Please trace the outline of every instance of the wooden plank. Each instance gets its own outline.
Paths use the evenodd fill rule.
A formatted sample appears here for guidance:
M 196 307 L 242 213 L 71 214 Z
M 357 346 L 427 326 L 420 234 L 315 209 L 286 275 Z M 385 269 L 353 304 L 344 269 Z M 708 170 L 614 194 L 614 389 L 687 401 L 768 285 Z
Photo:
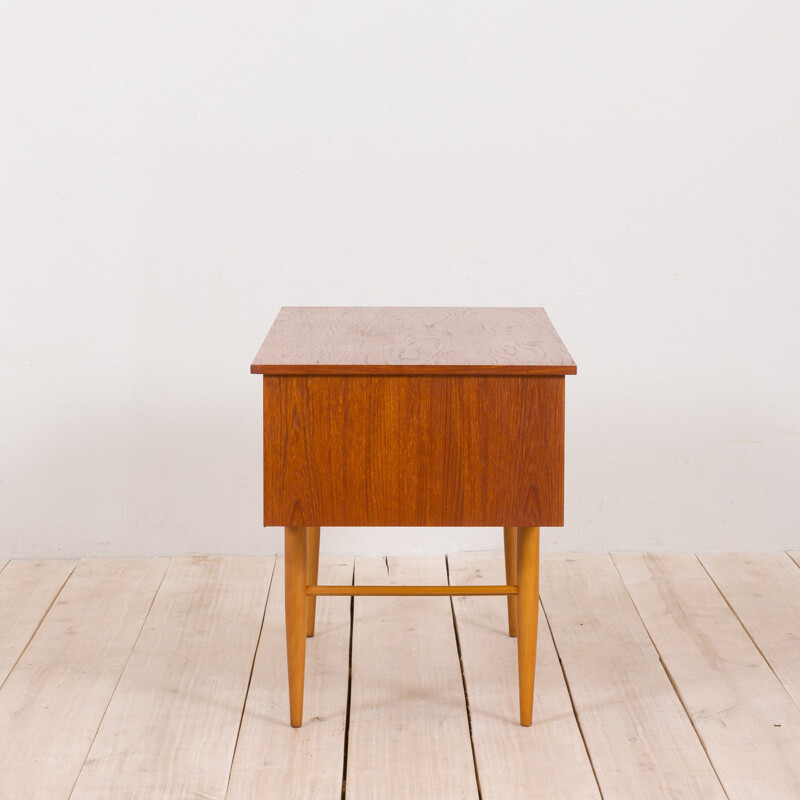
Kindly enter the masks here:
M 800 707 L 800 570 L 784 552 L 776 553 L 742 553 L 710 554 L 700 556 L 701 561 L 766 660 L 796 704 Z
M 696 557 L 689 554 L 659 555 L 624 554 L 615 557 L 615 562 L 690 716 L 730 800 L 761 798 L 794 800 L 800 796 L 800 711 L 770 669 Z
M 101 800 L 139 797 L 151 800 L 224 800 L 237 735 L 274 563 L 274 557 L 194 557 L 173 560 L 77 781 L 71 800 Z
M 673 688 L 633 604 L 609 555 L 547 555 L 542 558 L 541 598 L 565 672 L 586 744 L 604 800 L 629 800 L 633 798 L 675 798 L 705 800 L 724 800 L 725 796 L 704 751 Z
M 29 643 L 62 587 L 75 567 L 75 561 L 49 559 L 51 560 L 21 560 L 8 563 L 0 561 L 0 687 L 6 679 Z
M 383 307 L 283 307 L 280 311 L 251 366 L 251 373 L 271 374 L 404 375 L 428 374 L 469 375 L 480 374 L 506 375 L 537 374 L 556 375 L 575 374 L 576 367 L 543 308 Z
M 465 703 L 450 602 L 447 598 L 358 598 L 354 602 L 351 703 L 346 792 L 347 800 L 374 800 L 378 798 L 425 800 L 467 800 L 478 797 Z M 403 558 L 356 558 L 355 583 L 383 584 L 406 583 L 441 585 L 447 582 L 444 557 Z
M 302 729 L 290 728 L 284 617 L 284 569 L 281 557 L 277 562 L 233 764 L 227 800 L 254 800 L 271 797 L 293 800 L 339 800 L 341 796 L 348 685 L 350 630 L 350 599 L 346 597 L 323 598 L 317 602 L 315 635 L 307 641 L 305 692 L 305 719 Z M 353 558 L 321 557 L 320 577 L 333 583 L 348 584 L 353 580 Z
M 165 560 L 91 560 L 81 561 L 69 579 L 27 648 L 0 691 L 0 797 L 18 800 L 67 800 L 72 788 L 167 567 Z
M 507 604 L 499 597 L 457 597 L 453 599 L 471 719 L 473 744 L 483 800 L 551 800 L 557 798 L 576 800 L 600 800 L 600 795 L 573 711 L 562 671 L 544 614 L 540 610 L 535 691 L 532 728 L 519 726 L 516 641 L 508 635 Z M 450 582 L 479 585 L 504 576 L 504 559 L 501 553 L 449 555 Z

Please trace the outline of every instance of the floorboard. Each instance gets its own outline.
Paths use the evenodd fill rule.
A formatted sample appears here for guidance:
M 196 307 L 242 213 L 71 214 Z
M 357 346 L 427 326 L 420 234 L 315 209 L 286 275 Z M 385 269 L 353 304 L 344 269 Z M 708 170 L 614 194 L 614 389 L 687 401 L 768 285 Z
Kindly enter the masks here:
M 800 795 L 800 711 L 775 676 L 697 558 L 691 554 L 655 555 L 621 554 L 614 560 L 691 718 L 730 800 L 750 800 L 763 797 L 772 800 L 796 800 Z
M 478 794 L 450 600 L 446 597 L 361 597 L 354 599 L 353 658 L 346 800 L 376 800 L 380 798 L 413 798 L 417 800 L 477 800 Z M 355 584 L 447 584 L 445 558 L 437 557 L 356 558 Z
M 800 708 L 800 571 L 785 553 L 718 553 L 699 556 L 700 560 L 766 660 L 795 702 Z
M 167 567 L 166 560 L 94 560 L 82 561 L 71 575 L 23 655 L 0 690 L 0 798 L 18 800 L 67 800 L 74 784 Z
M 453 597 L 471 720 L 473 740 L 482 800 L 600 800 L 600 795 L 573 711 L 565 681 L 544 614 L 540 611 L 533 726 L 526 729 L 519 725 L 516 639 L 508 636 L 507 605 L 504 597 L 476 597 Z M 499 553 L 471 553 L 449 556 L 449 579 L 455 585 L 502 584 L 505 580 L 503 555 Z
M 0 561 L 0 687 L 2 685 L 28 645 L 61 589 L 75 567 L 76 561 L 56 560 L 21 560 L 7 563 Z
M 260 800 L 264 798 L 281 798 L 285 800 L 340 800 L 342 790 L 345 725 L 348 687 L 351 601 L 349 597 L 322 597 L 317 600 L 315 636 L 307 640 L 306 672 L 304 700 L 305 720 L 301 729 L 290 728 L 284 618 L 284 580 L 283 559 L 279 557 L 276 566 L 235 756 L 227 798 L 231 800 Z M 327 584 L 353 584 L 353 558 L 323 556 L 320 561 L 319 582 Z
M 675 692 L 618 573 L 608 555 L 550 555 L 542 558 L 541 598 L 564 669 L 578 717 L 604 800 L 632 800 L 640 798 L 680 798 L 684 800 L 724 800 L 725 796 L 706 755 Z
M 271 557 L 192 557 L 173 560 L 117 688 L 70 800 L 101 800 L 135 798 L 150 800 L 224 800 L 238 732 L 275 559 Z
M 752 800 L 800 799 L 800 552 L 693 555 L 545 555 L 542 560 L 539 646 L 533 727 L 519 727 L 515 640 L 507 636 L 507 606 L 503 597 L 360 597 L 351 604 L 349 597 L 319 597 L 316 636 L 308 640 L 304 726 L 289 727 L 281 557 L 204 557 L 165 559 L 0 561 L 0 800 L 383 800 L 550 800 Z M 503 555 L 497 552 L 439 557 L 368 558 L 322 557 L 320 581 L 342 584 L 441 584 L 462 584 L 503 583 Z

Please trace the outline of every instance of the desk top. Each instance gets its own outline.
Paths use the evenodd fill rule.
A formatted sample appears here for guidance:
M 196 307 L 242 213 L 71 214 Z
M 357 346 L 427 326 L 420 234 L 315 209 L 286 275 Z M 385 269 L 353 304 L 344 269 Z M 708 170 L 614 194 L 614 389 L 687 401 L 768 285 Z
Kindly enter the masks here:
M 270 375 L 413 375 L 428 374 L 451 375 L 564 375 L 577 373 L 576 366 L 543 308 L 389 307 L 284 307 L 280 311 L 251 366 L 251 373 Z

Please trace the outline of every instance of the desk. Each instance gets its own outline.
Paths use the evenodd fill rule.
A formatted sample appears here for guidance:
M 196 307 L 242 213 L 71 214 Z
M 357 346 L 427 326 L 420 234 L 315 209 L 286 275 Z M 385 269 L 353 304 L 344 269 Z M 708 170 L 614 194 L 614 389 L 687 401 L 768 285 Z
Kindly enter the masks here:
M 517 636 L 521 725 L 531 725 L 538 616 L 539 527 L 563 525 L 564 422 L 564 375 L 576 374 L 576 366 L 542 308 L 288 307 L 280 311 L 251 366 L 251 372 L 263 375 L 264 465 L 264 525 L 285 527 L 286 625 L 291 725 L 302 725 L 306 635 L 313 635 L 316 596 L 337 594 L 491 594 L 508 596 L 509 634 Z M 317 585 L 320 528 L 326 526 L 501 526 L 504 530 L 506 585 L 480 587 L 382 587 Z

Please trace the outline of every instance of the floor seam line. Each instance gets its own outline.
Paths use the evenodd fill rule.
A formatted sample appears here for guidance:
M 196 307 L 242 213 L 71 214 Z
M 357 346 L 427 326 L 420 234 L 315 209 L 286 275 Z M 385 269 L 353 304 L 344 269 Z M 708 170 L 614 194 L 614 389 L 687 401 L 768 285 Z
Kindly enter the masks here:
M 152 598 L 146 614 L 144 615 L 142 623 L 123 665 L 113 689 L 110 694 L 94 734 L 92 741 L 86 751 L 86 755 L 73 783 L 68 796 L 68 800 L 71 799 L 95 742 L 98 733 L 106 716 L 111 703 L 129 663 L 131 657 L 139 640 L 156 599 L 160 591 L 167 574 L 172 566 L 174 559 L 170 558 L 169 562 L 165 568 L 160 581 Z
M 354 610 L 355 596 L 350 596 L 350 635 L 348 661 L 348 673 L 345 720 L 342 775 L 341 790 L 341 800 L 345 800 L 346 788 L 350 723 L 351 699 L 353 664 L 354 614 Z M 353 558 L 353 564 L 351 581 L 351 585 L 355 585 L 355 558 Z
M 81 561 L 77 561 L 63 581 L 36 625 L 33 631 L 18 656 L 10 670 L 0 683 L 1 690 L 20 662 L 27 651 L 36 635 L 39 631 L 44 621 L 57 601 L 64 589 L 67 583 L 72 576 L 79 565 Z M 10 560 L 6 563 L 11 563 Z
M 675 693 L 705 754 L 709 764 L 716 777 L 721 790 L 727 799 L 729 796 L 715 765 L 709 753 L 705 742 L 696 725 L 677 684 L 672 675 L 636 604 L 610 551 L 608 556 L 622 584 L 658 658 L 659 662 Z
M 460 671 L 462 680 L 462 688 L 465 702 L 471 750 L 477 790 L 478 800 L 482 800 L 482 793 L 474 740 L 472 721 L 472 714 L 470 706 L 462 653 L 453 596 L 449 597 Z M 450 573 L 449 556 L 445 554 L 445 562 L 448 585 L 452 585 L 450 578 Z
M 252 682 L 257 656 L 263 633 L 268 603 L 273 589 L 276 565 L 277 567 L 278 556 L 276 555 L 274 559 L 268 588 L 257 639 L 253 654 L 250 671 L 242 705 L 233 751 L 224 794 L 226 799 L 229 791 L 231 779 L 246 709 Z
M 565 686 L 581 740 L 583 744 L 601 800 L 603 800 L 604 796 L 591 753 L 587 743 L 586 738 L 574 700 L 568 677 L 558 647 L 555 635 L 549 622 L 544 603 L 539 597 L 539 602 L 541 606 L 544 621 L 547 626 L 558 660 Z
M 726 596 L 724 592 L 707 568 L 699 554 L 695 554 L 698 561 L 712 582 L 729 609 L 736 619 L 752 643 L 763 660 L 791 701 L 800 709 L 800 702 L 793 697 L 777 673 L 772 664 L 755 639 L 731 603 Z

